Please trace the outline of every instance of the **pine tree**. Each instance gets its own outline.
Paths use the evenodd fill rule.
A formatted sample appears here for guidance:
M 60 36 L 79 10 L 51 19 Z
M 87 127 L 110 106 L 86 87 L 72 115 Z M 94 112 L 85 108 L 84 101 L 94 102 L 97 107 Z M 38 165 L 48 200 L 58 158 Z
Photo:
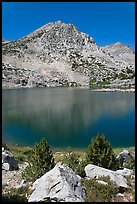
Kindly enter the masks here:
M 101 167 L 113 170 L 115 170 L 119 168 L 119 161 L 116 157 L 110 144 L 107 140 L 103 134 L 99 134 L 94 138 L 92 139 L 90 145 L 88 146 L 88 150 L 86 156 L 86 158 L 88 162 Z
M 39 178 L 54 167 L 55 165 L 53 156 L 49 146 L 45 138 L 42 138 L 39 144 L 36 144 L 32 150 L 31 151 L 29 155 L 28 160 L 29 165 L 26 168 L 22 175 L 24 179 L 24 177 L 28 180 L 34 181 Z

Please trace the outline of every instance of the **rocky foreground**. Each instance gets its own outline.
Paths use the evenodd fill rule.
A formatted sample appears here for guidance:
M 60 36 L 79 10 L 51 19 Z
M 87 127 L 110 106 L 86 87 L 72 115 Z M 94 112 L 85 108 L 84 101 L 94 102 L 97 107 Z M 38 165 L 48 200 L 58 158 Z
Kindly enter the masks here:
M 56 163 L 55 167 L 38 179 L 33 183 L 22 180 L 21 176 L 21 172 L 26 168 L 27 164 L 26 162 L 22 164 L 17 164 L 17 161 L 9 151 L 2 149 L 2 191 L 3 197 L 7 192 L 11 193 L 12 188 L 12 193 L 18 189 L 21 193 L 27 185 L 29 189 L 25 195 L 29 203 L 30 202 L 85 202 L 85 195 L 86 195 L 84 187 L 83 188 L 82 178 L 78 175 L 70 168 L 65 164 L 61 162 Z M 105 178 L 109 177 L 112 184 L 116 186 L 118 190 L 112 198 L 111 202 L 130 202 L 135 201 L 133 191 L 135 195 L 135 173 L 132 169 L 124 168 L 114 171 L 97 166 L 92 164 L 85 165 L 85 171 L 86 175 L 83 179 L 88 181 L 90 179 L 97 179 L 94 181 L 99 184 L 100 188 L 105 188 L 105 186 L 110 185 L 109 180 L 103 180 L 104 176 Z M 130 158 L 135 159 L 135 155 L 126 150 L 124 150 L 116 157 L 120 157 L 121 164 L 126 163 Z M 91 190 L 91 195 L 95 192 Z
M 60 21 L 49 23 L 20 39 L 11 41 L 2 41 L 2 88 L 37 87 L 51 87 L 74 86 L 84 86 L 88 87 L 94 85 L 109 87 L 109 88 L 118 87 L 135 88 L 135 54 L 129 47 L 118 42 L 107 46 L 98 46 L 92 37 L 85 33 L 81 32 L 72 24 L 66 24 Z

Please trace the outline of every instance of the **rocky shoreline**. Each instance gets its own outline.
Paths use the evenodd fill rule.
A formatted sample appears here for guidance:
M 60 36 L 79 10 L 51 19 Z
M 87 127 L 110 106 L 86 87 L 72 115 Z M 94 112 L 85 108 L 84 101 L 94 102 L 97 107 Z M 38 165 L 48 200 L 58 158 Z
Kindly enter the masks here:
M 135 88 L 127 89 L 113 88 L 112 89 L 108 88 L 103 88 L 99 89 L 95 89 L 91 91 L 100 92 L 135 92 Z
M 90 88 L 87 86 L 88 87 L 84 86 L 79 86 L 81 87 L 64 87 L 67 88 L 71 88 L 84 89 L 88 89 L 94 92 L 135 92 L 135 88 L 126 88 L 128 89 L 124 88 L 126 89 L 120 88 L 98 88 L 94 89 Z M 30 88 L 28 89 L 32 88 L 30 89 L 35 88 L 65 88 L 63 87 L 3 87 L 2 90 L 9 90 L 16 89 L 14 90 L 19 89 L 25 89 Z

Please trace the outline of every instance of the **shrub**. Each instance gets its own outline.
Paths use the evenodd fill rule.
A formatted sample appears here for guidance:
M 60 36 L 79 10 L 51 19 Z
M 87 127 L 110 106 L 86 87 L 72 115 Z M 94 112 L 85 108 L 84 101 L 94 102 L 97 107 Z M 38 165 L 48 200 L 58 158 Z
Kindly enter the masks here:
M 26 161 L 26 156 L 21 153 L 17 153 L 19 154 L 16 154 L 16 160 L 20 163 L 22 163 Z
M 63 162 L 69 166 L 74 172 L 82 177 L 84 177 L 86 175 L 85 172 L 84 167 L 85 169 L 86 164 L 87 164 L 85 160 L 80 160 L 80 156 L 73 152 L 70 151 L 64 156 L 63 161 Z
M 65 154 L 63 158 L 63 162 L 68 165 L 68 166 L 74 170 L 78 164 L 79 163 L 78 159 L 79 161 L 79 156 L 75 153 L 69 150 L 68 153 Z
M 87 164 L 88 163 L 84 160 L 80 160 L 82 161 L 79 161 L 79 163 L 76 169 L 76 174 L 80 175 L 81 177 L 85 177 L 86 175 L 85 171 L 85 167 Z
M 8 189 L 8 192 L 2 195 L 2 202 L 28 202 L 27 196 L 30 194 L 29 186 L 26 186 L 22 188 L 12 188 Z
M 98 80 L 97 85 L 104 87 L 110 85 L 110 82 L 109 81 L 105 81 L 105 78 L 103 81 L 99 81 Z
M 132 169 L 134 173 L 135 171 L 135 160 L 129 159 L 129 161 L 127 161 L 124 165 L 125 168 Z
M 100 179 L 108 183 L 108 185 L 105 185 L 97 182 L 96 179 L 87 179 L 89 180 L 82 179 L 83 187 L 84 187 L 86 196 L 85 197 L 85 202 L 111 202 L 113 197 L 118 193 L 118 189 L 115 184 L 111 183 L 109 177 L 100 177 Z
M 48 145 L 47 140 L 46 142 L 45 138 L 42 138 L 39 144 L 36 144 L 32 150 L 31 150 L 29 155 L 28 156 L 28 163 L 29 163 L 25 170 L 23 171 L 22 175 L 23 179 L 24 177 L 28 180 L 34 181 L 39 178 L 54 167 L 55 165 L 53 156 L 49 146 Z
M 91 163 L 98 166 L 109 169 L 114 170 L 118 169 L 119 167 L 119 161 L 116 157 L 110 144 L 107 140 L 103 134 L 99 134 L 94 138 L 92 139 L 90 145 L 88 146 L 88 150 L 86 156 L 88 164 L 89 163 Z
M 2 196 L 2 202 L 27 202 L 27 198 L 25 196 L 15 195 L 11 195 L 8 193 Z
M 91 80 L 90 78 L 89 85 L 97 84 L 96 83 L 96 78 L 92 78 Z

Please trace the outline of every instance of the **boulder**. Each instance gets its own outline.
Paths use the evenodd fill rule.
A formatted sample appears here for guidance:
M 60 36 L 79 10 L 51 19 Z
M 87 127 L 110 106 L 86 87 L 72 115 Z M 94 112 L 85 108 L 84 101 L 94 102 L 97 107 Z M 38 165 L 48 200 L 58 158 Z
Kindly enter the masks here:
M 72 169 L 65 165 L 60 163 L 57 163 L 55 167 L 51 170 L 38 179 L 34 182 L 33 187 L 34 191 L 33 192 L 30 196 L 28 200 L 28 202 L 75 202 L 84 202 L 84 191 L 81 184 L 79 177 L 76 175 Z
M 127 179 L 123 177 L 123 176 L 119 174 L 114 171 L 100 167 L 92 164 L 88 164 L 85 168 L 86 176 L 88 178 L 99 178 L 103 176 L 108 176 L 110 177 L 110 181 L 114 182 L 118 187 L 128 188 L 127 181 Z
M 124 164 L 130 160 L 133 160 L 134 162 L 135 158 L 135 154 L 131 153 L 127 150 L 122 151 L 117 157 L 118 158 L 119 158 L 121 166 L 123 167 Z
M 13 156 L 11 152 L 7 150 L 3 150 L 5 151 L 2 151 L 2 169 L 7 171 L 10 170 L 10 171 L 14 170 L 18 170 L 19 169 L 18 164 L 16 160 Z
M 101 180 L 97 180 L 97 183 L 105 185 L 108 185 L 108 183 Z
M 125 168 L 124 169 L 116 170 L 116 173 L 120 174 L 124 176 L 129 176 L 133 174 L 133 170 Z

